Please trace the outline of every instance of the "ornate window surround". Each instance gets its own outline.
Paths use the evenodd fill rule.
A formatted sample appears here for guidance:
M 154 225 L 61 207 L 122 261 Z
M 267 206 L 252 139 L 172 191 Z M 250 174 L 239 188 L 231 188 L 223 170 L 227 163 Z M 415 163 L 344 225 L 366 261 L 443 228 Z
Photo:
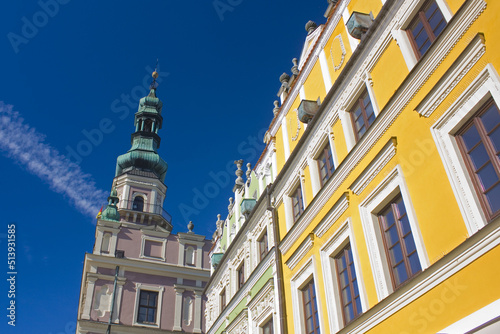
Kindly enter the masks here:
M 414 51 L 409 37 L 406 32 L 406 30 L 417 13 L 427 0 L 407 0 L 401 7 L 397 14 L 398 18 L 393 30 L 391 32 L 393 37 L 399 45 L 409 71 L 415 66 L 418 61 Z M 435 0 L 447 23 L 449 23 L 453 15 L 445 0 Z
M 274 316 L 276 313 L 275 307 L 276 293 L 277 293 L 274 288 L 274 280 L 271 278 L 260 290 L 251 300 L 248 304 L 248 308 L 251 316 L 251 327 L 253 327 L 253 333 L 260 333 L 259 328 L 267 322 L 270 318 L 274 318 L 273 319 L 274 332 L 278 333 L 277 329 L 277 325 L 278 321 Z
M 318 280 L 315 278 L 319 277 L 315 263 L 315 257 L 313 254 L 309 259 L 297 272 L 292 278 L 290 282 L 292 297 L 292 306 L 294 317 L 293 315 L 294 326 L 297 332 L 305 332 L 305 326 L 303 316 L 302 289 L 311 279 L 315 280 L 315 286 L 316 290 L 315 292 L 320 324 L 320 331 L 324 333 L 325 331 L 323 317 L 322 302 L 323 294 L 318 292 Z
M 339 116 L 345 137 L 348 150 L 349 151 L 354 147 L 357 142 L 353 123 L 351 120 L 350 110 L 354 107 L 359 97 L 363 94 L 365 89 L 370 99 L 376 119 L 380 113 L 380 109 L 378 105 L 373 87 L 373 81 L 370 73 L 366 69 L 360 76 L 354 79 L 348 86 L 348 88 L 342 96 L 339 111 Z
M 133 322 L 133 326 L 139 326 L 156 328 L 160 328 L 161 320 L 161 314 L 162 316 L 161 310 L 162 306 L 163 298 L 164 287 L 162 286 L 148 285 L 140 283 L 136 283 L 135 289 L 136 291 L 136 297 L 134 307 Z M 141 290 L 151 291 L 158 292 L 158 296 L 156 314 L 156 324 L 138 323 L 137 320 L 140 294 Z
M 141 237 L 141 243 L 140 258 L 158 261 L 158 260 L 165 261 L 166 259 L 165 255 L 166 251 L 166 242 L 167 242 L 166 238 L 160 238 L 149 236 L 142 234 Z M 147 256 L 144 254 L 144 250 L 146 242 L 147 241 L 157 242 L 162 244 L 161 257 L 155 257 Z
M 487 221 L 476 194 L 473 187 L 472 181 L 464 163 L 457 144 L 454 138 L 454 134 L 460 129 L 465 122 L 469 120 L 482 105 L 487 100 L 492 97 L 496 104 L 500 106 L 500 77 L 492 65 L 488 64 L 460 96 L 444 113 L 435 123 L 431 128 L 431 132 L 434 138 L 436 145 L 449 179 L 470 236 L 486 225 Z
M 307 159 L 307 163 L 310 170 L 312 190 L 314 197 L 319 192 L 321 188 L 321 184 L 319 167 L 317 162 L 318 156 L 322 153 L 322 149 L 328 144 L 329 144 L 332 156 L 333 162 L 336 169 L 339 164 L 334 143 L 334 135 L 331 126 L 327 126 L 322 131 L 318 131 L 314 138 L 312 143 L 308 147 Z
M 321 263 L 323 268 L 323 276 L 325 284 L 327 312 L 330 326 L 330 333 L 337 333 L 344 325 L 340 300 L 334 257 L 347 243 L 350 243 L 353 257 L 358 284 L 358 288 L 363 312 L 369 308 L 368 299 L 366 292 L 358 254 L 352 226 L 352 221 L 349 217 L 337 231 L 325 244 L 320 250 Z
M 386 255 L 378 220 L 376 214 L 384 207 L 400 192 L 406 208 L 418 255 L 423 270 L 430 266 L 430 264 L 412 203 L 409 192 L 404 179 L 401 167 L 398 164 L 387 176 L 361 203 L 359 207 L 363 229 L 366 239 L 370 262 L 373 271 L 377 295 L 379 301 L 383 299 L 393 292 L 393 288 Z

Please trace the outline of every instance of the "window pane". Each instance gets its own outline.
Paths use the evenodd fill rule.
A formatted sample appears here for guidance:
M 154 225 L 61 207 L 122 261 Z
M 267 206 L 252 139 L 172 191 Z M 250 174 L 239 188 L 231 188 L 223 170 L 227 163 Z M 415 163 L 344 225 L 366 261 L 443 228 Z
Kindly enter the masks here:
M 486 194 L 487 199 L 491 209 L 492 213 L 496 213 L 500 208 L 500 183 L 499 183 L 492 189 Z
M 483 144 L 481 143 L 471 151 L 470 150 L 469 155 L 473 163 L 476 170 L 480 168 L 482 166 L 487 162 L 489 161 L 489 157 L 487 152 Z
M 419 261 L 417 253 L 413 253 L 409 258 L 410 265 L 411 269 L 411 273 L 414 274 L 422 270 L 421 269 L 420 261 Z
M 393 265 L 398 263 L 403 260 L 403 255 L 400 242 L 399 244 L 398 242 L 390 251 L 391 259 L 391 261 Z
M 489 133 L 489 138 L 492 143 L 495 150 L 495 153 L 498 153 L 500 150 L 500 127 L 496 128 L 490 135 Z
M 351 302 L 351 297 L 352 299 L 351 293 L 349 287 L 346 287 L 342 292 L 342 296 L 344 303 L 345 304 L 349 304 L 347 303 Z
M 498 177 L 492 164 L 488 162 L 488 165 L 477 172 L 477 174 L 481 182 L 483 189 L 483 190 L 487 190 L 492 186 L 498 181 Z
M 487 132 L 490 132 L 494 127 L 500 123 L 500 116 L 498 110 L 494 104 L 489 107 L 485 113 L 481 116 L 480 117 L 485 128 Z
M 408 217 L 406 214 L 405 216 L 400 219 L 400 224 L 403 236 L 408 235 L 406 234 L 411 233 L 411 229 Z
M 408 277 L 405 266 L 404 262 L 403 262 L 400 264 L 395 268 L 394 269 L 394 274 L 397 285 L 399 285 L 404 282 L 408 279 Z
M 413 236 L 411 234 L 404 238 L 405 242 L 406 251 L 409 255 L 410 254 L 416 250 L 416 247 Z
M 389 248 L 399 241 L 399 238 L 396 226 L 394 224 L 386 233 L 387 243 Z
M 345 307 L 346 321 L 349 322 L 353 319 L 354 319 L 354 311 L 353 306 L 354 305 L 350 304 L 349 305 Z
M 473 124 L 470 129 L 469 129 L 461 136 L 465 143 L 465 144 L 467 151 L 468 151 L 478 143 L 482 140 L 481 139 L 477 130 L 475 126 Z

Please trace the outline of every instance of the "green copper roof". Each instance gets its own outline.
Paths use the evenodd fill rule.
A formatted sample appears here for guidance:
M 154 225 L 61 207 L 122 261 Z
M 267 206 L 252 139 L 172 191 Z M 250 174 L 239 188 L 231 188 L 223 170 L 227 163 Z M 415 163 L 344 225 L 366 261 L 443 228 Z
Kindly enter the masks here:
M 113 188 L 109 197 L 108 198 L 108 205 L 107 205 L 105 210 L 102 212 L 101 217 L 102 220 L 116 221 L 120 221 L 120 215 L 118 211 L 117 206 L 119 199 L 117 196 L 117 192 L 116 188 Z
M 144 171 L 154 172 L 163 183 L 168 167 L 167 163 L 156 153 L 160 143 L 160 138 L 157 134 L 158 129 L 160 129 L 162 124 L 162 119 L 161 115 L 162 103 L 156 95 L 156 89 L 152 88 L 148 96 L 144 97 L 140 100 L 138 110 L 135 116 L 136 131 L 132 135 L 132 147 L 128 152 L 118 157 L 115 176 L 118 176 L 132 169 L 138 169 Z M 154 125 L 149 129 L 141 128 L 146 120 Z

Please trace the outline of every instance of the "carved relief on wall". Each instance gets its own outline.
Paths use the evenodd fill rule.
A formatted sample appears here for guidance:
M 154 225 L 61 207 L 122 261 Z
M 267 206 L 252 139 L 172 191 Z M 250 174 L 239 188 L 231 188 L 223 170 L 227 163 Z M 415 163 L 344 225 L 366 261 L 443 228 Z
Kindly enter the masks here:
M 332 42 L 332 44 L 330 48 L 330 55 L 333 66 L 335 71 L 339 70 L 342 66 L 343 65 L 346 53 L 346 50 L 340 33 L 339 35 L 335 36 Z

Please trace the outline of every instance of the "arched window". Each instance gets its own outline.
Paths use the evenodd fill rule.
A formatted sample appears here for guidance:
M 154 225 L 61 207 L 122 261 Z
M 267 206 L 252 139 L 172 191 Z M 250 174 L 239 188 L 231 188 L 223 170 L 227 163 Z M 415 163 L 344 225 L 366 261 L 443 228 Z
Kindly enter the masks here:
M 187 247 L 185 255 L 185 259 L 186 265 L 195 265 L 195 252 L 193 247 L 189 246 L 190 247 Z
M 144 198 L 140 196 L 136 196 L 134 199 L 132 207 L 132 210 L 137 211 L 144 211 Z
M 144 122 L 144 131 L 147 132 L 152 132 L 152 120 L 150 119 L 146 119 Z

